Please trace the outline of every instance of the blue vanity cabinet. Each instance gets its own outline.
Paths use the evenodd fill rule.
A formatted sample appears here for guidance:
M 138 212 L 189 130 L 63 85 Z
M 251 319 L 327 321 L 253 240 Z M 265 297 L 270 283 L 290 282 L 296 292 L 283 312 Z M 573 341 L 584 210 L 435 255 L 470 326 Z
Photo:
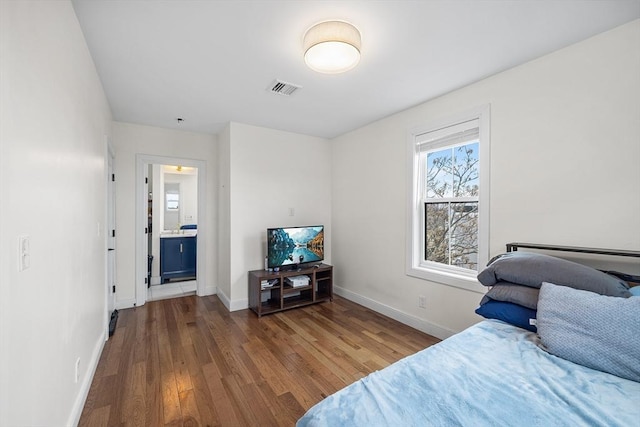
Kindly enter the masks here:
M 196 248 L 197 236 L 182 236 L 180 237 L 172 237 L 160 238 L 160 267 L 161 283 L 165 283 L 169 279 L 192 277 L 196 277 L 196 260 L 197 250 Z
M 184 247 L 183 238 L 162 238 L 161 241 L 160 255 L 161 265 L 161 282 L 164 283 L 166 278 L 179 277 L 175 274 L 179 274 L 183 269 L 182 253 L 181 246 Z

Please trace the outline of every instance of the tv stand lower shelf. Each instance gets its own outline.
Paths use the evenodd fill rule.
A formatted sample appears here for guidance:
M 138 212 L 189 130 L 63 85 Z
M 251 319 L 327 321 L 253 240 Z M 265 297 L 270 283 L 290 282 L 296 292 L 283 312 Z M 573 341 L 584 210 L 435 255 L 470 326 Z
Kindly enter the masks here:
M 249 308 L 260 317 L 267 314 L 326 301 L 331 301 L 333 297 L 333 266 L 325 264 L 314 267 L 305 267 L 296 270 L 275 272 L 260 270 L 249 271 L 248 280 Z M 297 276 L 308 276 L 308 284 L 303 281 L 301 286 L 292 286 L 287 279 Z

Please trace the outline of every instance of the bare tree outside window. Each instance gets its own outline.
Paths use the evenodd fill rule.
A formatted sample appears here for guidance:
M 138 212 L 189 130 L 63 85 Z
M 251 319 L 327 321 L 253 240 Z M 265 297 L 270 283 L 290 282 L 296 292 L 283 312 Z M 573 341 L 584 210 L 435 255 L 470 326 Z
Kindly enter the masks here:
M 427 153 L 426 158 L 426 193 L 424 201 L 425 227 L 425 260 L 473 270 L 477 269 L 478 249 L 478 234 L 479 158 L 478 154 L 479 143 L 476 141 L 463 145 L 445 148 Z

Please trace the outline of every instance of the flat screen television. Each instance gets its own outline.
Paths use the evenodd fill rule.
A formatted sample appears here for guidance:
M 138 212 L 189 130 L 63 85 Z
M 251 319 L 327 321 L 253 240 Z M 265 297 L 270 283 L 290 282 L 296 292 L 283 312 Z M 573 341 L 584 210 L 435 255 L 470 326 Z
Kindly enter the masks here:
M 321 225 L 317 226 L 309 226 L 278 228 L 269 228 L 267 231 L 267 250 L 268 268 L 296 268 L 299 264 L 318 263 L 324 260 L 324 227 Z

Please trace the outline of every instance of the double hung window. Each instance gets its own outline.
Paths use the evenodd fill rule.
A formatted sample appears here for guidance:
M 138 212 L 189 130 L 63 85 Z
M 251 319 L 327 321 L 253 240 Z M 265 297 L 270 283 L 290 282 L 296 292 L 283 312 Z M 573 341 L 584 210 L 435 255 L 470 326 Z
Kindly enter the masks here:
M 438 123 L 413 131 L 409 139 L 410 150 L 413 167 L 411 178 L 411 200 L 409 224 L 410 242 L 408 249 L 408 274 L 456 286 L 473 289 L 478 268 L 486 264 L 488 220 L 488 157 L 488 122 L 488 107 L 476 112 L 457 119 Z

